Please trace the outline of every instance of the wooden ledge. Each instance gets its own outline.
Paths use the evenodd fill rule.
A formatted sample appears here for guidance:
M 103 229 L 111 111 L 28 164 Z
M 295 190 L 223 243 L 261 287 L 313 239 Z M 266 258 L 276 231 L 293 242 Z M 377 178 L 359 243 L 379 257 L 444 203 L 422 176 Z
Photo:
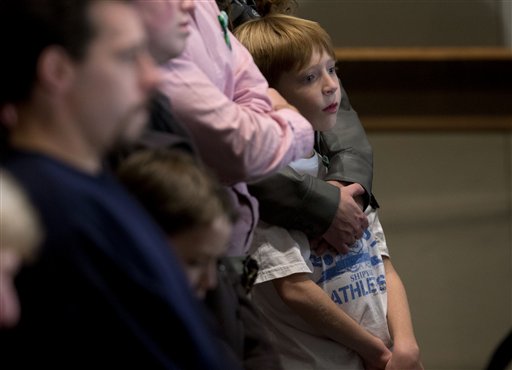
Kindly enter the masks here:
M 342 61 L 512 61 L 512 48 L 500 47 L 417 47 L 399 48 L 370 47 L 366 48 L 335 48 L 335 53 L 337 60 Z
M 417 116 L 408 115 L 398 116 L 388 116 L 366 115 L 360 114 L 361 121 L 366 131 L 373 132 L 390 131 L 388 132 L 405 131 L 450 131 L 454 132 L 459 131 L 512 131 L 512 115 L 490 116 L 492 115 L 463 115 L 453 116 L 439 115 Z
M 435 47 L 430 48 L 336 48 L 336 57 L 341 63 L 340 73 L 344 86 L 348 92 L 352 105 L 359 114 L 363 125 L 369 131 L 417 131 L 430 132 L 491 131 L 512 132 L 512 80 L 510 72 L 512 65 L 512 48 L 484 47 L 459 47 L 453 48 Z

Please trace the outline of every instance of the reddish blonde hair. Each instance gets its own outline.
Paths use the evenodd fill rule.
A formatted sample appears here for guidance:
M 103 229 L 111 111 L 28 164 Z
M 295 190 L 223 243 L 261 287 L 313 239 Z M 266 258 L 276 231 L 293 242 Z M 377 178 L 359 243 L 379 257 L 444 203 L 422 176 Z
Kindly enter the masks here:
M 237 38 L 249 51 L 252 55 L 256 64 L 259 68 L 271 87 L 275 87 L 283 71 L 298 71 L 304 68 L 309 62 L 314 51 L 326 52 L 335 60 L 335 54 L 331 39 L 325 30 L 316 22 L 287 15 L 279 14 L 271 14 L 262 18 L 249 21 L 238 27 L 234 33 Z

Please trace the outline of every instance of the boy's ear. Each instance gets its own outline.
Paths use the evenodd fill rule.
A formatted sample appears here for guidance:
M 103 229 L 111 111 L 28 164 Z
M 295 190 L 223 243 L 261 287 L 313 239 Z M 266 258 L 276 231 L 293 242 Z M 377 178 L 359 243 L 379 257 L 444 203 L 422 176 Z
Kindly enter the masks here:
M 67 52 L 62 48 L 58 46 L 52 46 L 45 49 L 40 55 L 37 67 L 37 79 L 41 87 L 49 94 L 58 94 L 66 91 L 73 81 L 75 73 L 75 64 Z

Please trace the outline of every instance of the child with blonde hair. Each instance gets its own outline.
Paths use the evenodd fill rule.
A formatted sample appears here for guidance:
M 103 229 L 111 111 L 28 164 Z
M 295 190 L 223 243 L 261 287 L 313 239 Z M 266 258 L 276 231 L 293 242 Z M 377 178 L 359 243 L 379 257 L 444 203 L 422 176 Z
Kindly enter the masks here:
M 369 225 L 361 239 L 357 240 L 345 255 L 329 250 L 321 254 L 310 250 L 310 242 L 304 233 L 298 230 L 289 230 L 261 222 L 256 231 L 251 251 L 261 267 L 253 293 L 253 298 L 269 326 L 285 369 L 422 369 L 419 357 L 419 349 L 414 335 L 404 286 L 391 263 L 383 231 L 375 209 L 370 206 L 366 211 Z M 250 52 L 271 87 L 276 89 L 308 119 L 317 132 L 330 130 L 336 123 L 341 96 L 339 80 L 336 71 L 334 50 L 329 36 L 317 23 L 285 15 L 270 15 L 246 23 L 235 30 L 235 35 Z M 323 179 L 329 159 L 324 153 L 325 144 L 318 134 L 315 150 L 310 157 L 292 162 L 286 170 L 302 175 L 309 174 Z

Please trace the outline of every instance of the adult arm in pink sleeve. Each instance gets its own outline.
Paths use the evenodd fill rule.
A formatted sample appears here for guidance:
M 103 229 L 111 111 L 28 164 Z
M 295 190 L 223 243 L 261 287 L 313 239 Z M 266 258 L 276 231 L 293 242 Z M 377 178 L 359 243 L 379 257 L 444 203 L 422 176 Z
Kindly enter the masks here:
M 222 181 L 228 184 L 252 180 L 269 174 L 283 167 L 292 161 L 310 154 L 313 147 L 313 131 L 308 121 L 295 111 L 288 109 L 272 110 L 272 105 L 267 93 L 268 85 L 245 48 L 231 35 L 232 51 L 226 45 L 218 44 L 218 34 L 209 34 L 205 31 L 210 26 L 214 33 L 218 31 L 211 22 L 212 14 L 204 9 L 208 7 L 208 3 L 198 3 L 193 31 L 189 40 L 189 45 L 183 55 L 169 62 L 165 68 L 162 89 L 171 99 L 174 113 L 188 128 L 205 163 L 214 169 Z

